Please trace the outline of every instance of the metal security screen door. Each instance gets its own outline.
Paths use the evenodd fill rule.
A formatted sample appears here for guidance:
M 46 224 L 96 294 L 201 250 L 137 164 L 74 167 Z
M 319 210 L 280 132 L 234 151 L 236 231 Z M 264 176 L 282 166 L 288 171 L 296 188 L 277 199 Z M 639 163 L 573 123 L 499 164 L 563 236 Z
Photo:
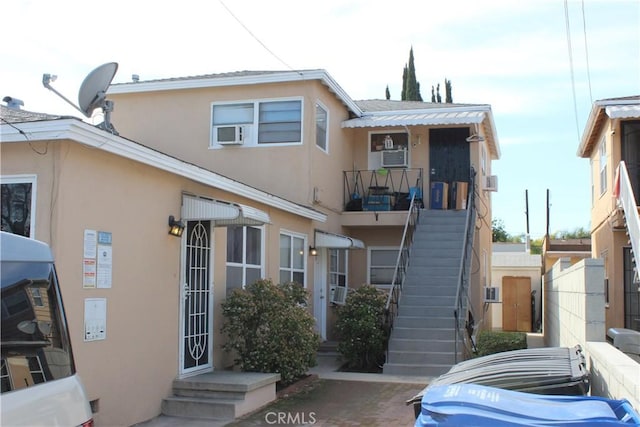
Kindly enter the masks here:
M 181 374 L 185 375 L 190 373 L 211 370 L 212 366 L 212 318 L 213 296 L 211 286 L 211 226 L 210 221 L 189 221 L 187 225 L 184 256 L 184 276 L 181 302 Z

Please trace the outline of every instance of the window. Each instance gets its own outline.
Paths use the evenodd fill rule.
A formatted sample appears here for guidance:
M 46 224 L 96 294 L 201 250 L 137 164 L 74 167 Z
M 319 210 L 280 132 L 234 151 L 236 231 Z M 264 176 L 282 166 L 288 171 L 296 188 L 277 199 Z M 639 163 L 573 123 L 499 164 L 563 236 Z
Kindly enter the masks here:
M 280 233 L 280 283 L 285 283 L 294 282 L 306 287 L 305 277 L 306 241 L 305 237 L 286 232 Z
M 347 267 L 348 251 L 344 249 L 329 249 L 329 270 L 330 286 L 338 286 L 347 287 Z
M 369 248 L 369 283 L 379 287 L 391 287 L 399 250 L 398 248 Z
M 328 126 L 328 112 L 321 104 L 317 103 L 316 106 L 316 145 L 324 151 L 327 152 L 328 150 L 328 136 L 327 132 Z
M 302 144 L 302 99 L 292 100 L 262 101 L 222 104 L 216 104 L 212 106 L 212 134 L 210 147 L 218 147 L 229 144 L 250 146 L 280 144 Z
M 600 143 L 599 154 L 600 170 L 599 174 L 600 178 L 600 193 L 601 195 L 605 193 L 607 189 L 607 157 L 606 140 L 604 137 Z
M 35 215 L 36 175 L 23 175 L 21 176 L 6 176 L 0 178 L 1 194 L 1 209 L 2 215 L 1 230 L 4 231 L 28 237 L 34 237 Z
M 370 152 L 377 152 L 385 150 L 408 150 L 408 133 L 402 132 L 387 132 L 383 133 L 370 133 Z
M 248 284 L 252 284 L 263 277 L 263 227 L 236 226 L 238 227 L 228 227 L 227 232 L 227 292 L 235 288 L 243 288 Z

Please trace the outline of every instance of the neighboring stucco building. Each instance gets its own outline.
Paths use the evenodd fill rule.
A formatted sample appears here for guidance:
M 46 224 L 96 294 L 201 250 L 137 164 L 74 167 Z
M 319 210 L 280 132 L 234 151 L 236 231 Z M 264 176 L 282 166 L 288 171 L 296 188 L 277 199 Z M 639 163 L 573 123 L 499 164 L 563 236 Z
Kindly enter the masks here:
M 497 293 L 499 297 L 496 302 L 489 302 L 492 315 L 492 322 L 491 327 L 494 329 L 508 331 L 537 332 L 542 322 L 541 299 L 542 285 L 542 256 L 527 251 L 525 243 L 493 243 L 492 264 L 492 286 L 498 289 Z
M 275 282 L 296 281 L 310 291 L 310 308 L 322 339 L 336 339 L 332 326 L 345 290 L 368 283 L 389 289 L 408 212 L 408 196 L 415 195 L 426 208 L 462 209 L 465 198 L 441 186 L 437 201 L 431 197 L 431 183 L 470 182 L 471 167 L 475 171 L 477 202 L 480 212 L 473 247 L 476 254 L 469 294 L 472 306 L 482 307 L 482 288 L 491 282 L 491 194 L 496 185 L 490 165 L 500 154 L 491 106 L 390 101 L 353 101 L 324 70 L 291 72 L 243 72 L 112 85 L 107 96 L 116 104 L 111 120 L 120 137 L 74 118 L 43 115 L 2 107 L 2 189 L 19 193 L 28 208 L 28 236 L 50 243 L 56 257 L 68 315 L 77 365 L 91 399 L 99 401 L 98 425 L 130 425 L 157 415 L 174 379 L 231 367 L 232 359 L 221 350 L 221 303 L 230 290 L 267 277 Z M 106 334 L 104 339 L 84 340 L 85 304 L 95 298 L 106 303 Z M 186 226 L 181 239 L 167 234 L 170 214 Z M 94 244 L 97 237 L 98 253 L 93 259 L 86 247 Z M 17 213 L 11 222 L 17 232 L 20 225 Z M 92 266 L 97 264 L 97 278 L 91 278 Z
M 593 105 L 578 149 L 578 156 L 590 159 L 592 199 L 591 220 L 591 257 L 604 259 L 605 277 L 604 283 L 606 314 L 606 328 L 618 327 L 640 330 L 640 296 L 637 279 L 638 266 L 637 261 L 640 248 L 640 222 L 637 208 L 640 198 L 640 95 L 595 101 Z

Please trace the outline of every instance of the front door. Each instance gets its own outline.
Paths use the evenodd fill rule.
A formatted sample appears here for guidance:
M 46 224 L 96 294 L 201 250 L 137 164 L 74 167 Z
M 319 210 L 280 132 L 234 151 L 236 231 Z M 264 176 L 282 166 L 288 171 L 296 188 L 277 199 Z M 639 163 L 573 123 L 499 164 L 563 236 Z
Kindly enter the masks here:
M 429 134 L 429 171 L 430 182 L 445 182 L 450 184 L 456 181 L 465 182 L 469 182 L 470 166 L 470 151 L 469 144 L 466 140 L 469 135 L 469 128 L 443 128 L 441 129 L 430 129 Z
M 180 329 L 181 333 L 180 350 L 180 375 L 185 376 L 195 373 L 212 370 L 213 295 L 212 290 L 212 251 L 211 226 L 210 221 L 188 221 L 185 232 L 186 236 L 184 243 L 183 267 L 181 297 L 181 322 Z
M 502 301 L 503 313 L 503 331 L 531 332 L 531 277 L 521 277 L 505 276 L 502 281 L 503 303 Z
M 327 339 L 326 327 L 327 307 L 327 260 L 327 248 L 318 248 L 317 256 L 313 257 L 314 261 L 314 283 L 313 292 L 314 316 L 316 323 L 316 327 L 317 331 L 320 335 L 322 342 Z
M 640 205 L 640 121 L 624 121 L 622 124 L 622 160 L 625 161 L 637 205 Z

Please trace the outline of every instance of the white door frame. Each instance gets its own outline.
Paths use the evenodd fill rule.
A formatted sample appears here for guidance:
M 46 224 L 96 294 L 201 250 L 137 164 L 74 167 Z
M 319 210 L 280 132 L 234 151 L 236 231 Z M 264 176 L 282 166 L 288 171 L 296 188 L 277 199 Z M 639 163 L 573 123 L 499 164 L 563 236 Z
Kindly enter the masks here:
M 326 327 L 327 321 L 327 290 L 328 286 L 327 267 L 327 248 L 318 248 L 317 256 L 314 257 L 314 280 L 313 295 L 314 317 L 316 321 L 316 328 L 323 342 L 327 339 Z
M 180 306 L 179 333 L 179 364 L 178 377 L 181 378 L 192 376 L 205 372 L 211 372 L 213 368 L 213 327 L 214 307 L 213 300 L 214 246 L 213 242 L 214 236 L 214 229 L 209 221 L 208 237 L 209 256 L 207 261 L 208 277 L 207 283 L 208 287 L 208 292 L 206 296 L 207 306 L 207 322 L 203 325 L 206 329 L 207 336 L 206 351 L 207 351 L 205 363 L 189 368 L 185 368 L 185 319 L 186 315 L 185 311 L 186 307 L 185 303 L 191 294 L 188 289 L 186 271 L 188 267 L 186 264 L 187 260 L 187 245 L 189 237 L 189 224 L 200 221 L 187 221 L 184 234 L 183 233 L 181 248 L 179 306 Z

